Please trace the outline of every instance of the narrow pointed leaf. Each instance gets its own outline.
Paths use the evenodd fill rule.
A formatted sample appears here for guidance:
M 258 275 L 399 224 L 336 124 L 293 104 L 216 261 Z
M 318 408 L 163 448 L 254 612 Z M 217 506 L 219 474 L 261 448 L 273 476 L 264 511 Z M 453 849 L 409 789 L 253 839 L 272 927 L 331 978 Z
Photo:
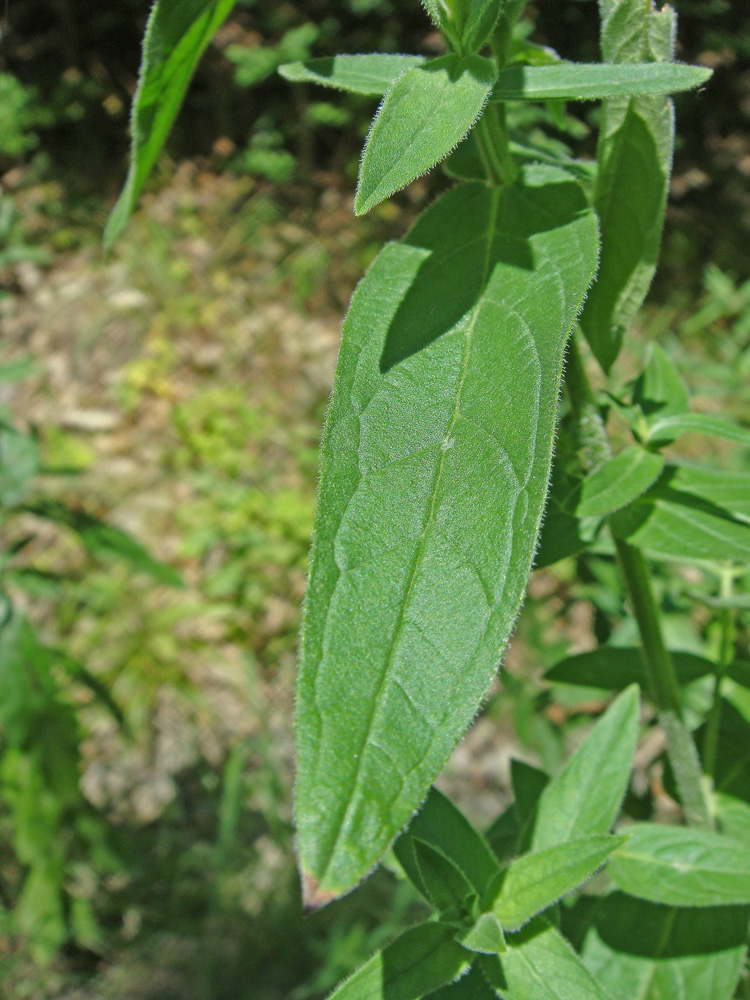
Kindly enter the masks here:
M 609 691 L 623 690 L 631 684 L 647 687 L 648 679 L 643 662 L 641 648 L 601 646 L 595 650 L 566 658 L 548 670 L 544 677 L 551 682 L 575 685 Z M 680 685 L 689 684 L 702 677 L 714 673 L 716 668 L 712 661 L 692 653 L 672 651 L 671 656 Z
M 486 841 L 473 827 L 457 807 L 436 788 L 432 787 L 422 807 L 395 845 L 396 855 L 405 867 L 410 864 L 413 853 L 408 851 L 410 842 L 418 841 L 432 848 L 450 861 L 464 876 L 475 893 L 482 897 L 499 871 L 497 863 Z
M 540 850 L 575 838 L 608 832 L 616 819 L 629 782 L 639 729 L 639 705 L 638 688 L 633 686 L 621 694 L 597 723 L 584 741 L 542 793 L 536 809 L 531 846 L 533 850 Z
M 745 959 L 749 909 L 745 907 L 722 907 L 698 909 L 678 909 L 633 898 L 618 892 L 607 897 L 595 911 L 593 926 L 586 936 L 582 952 L 583 961 L 615 1000 L 659 1000 L 682 997 L 692 1000 L 729 1000 L 734 994 Z
M 522 832 L 522 828 L 514 807 L 512 804 L 495 820 L 485 833 L 485 837 L 496 858 L 503 864 L 508 861 L 518 853 L 518 846 Z
M 721 438 L 748 446 L 750 446 L 750 429 L 744 428 L 724 418 L 698 413 L 687 413 L 664 417 L 652 424 L 648 436 L 648 441 L 653 444 L 668 443 L 687 433 L 694 433 Z
M 635 824 L 628 827 L 629 840 L 615 852 L 610 862 L 609 873 L 613 882 L 628 894 L 654 902 L 687 907 L 750 904 L 750 853 L 745 845 L 721 834 L 700 829 L 649 824 Z
M 580 517 L 607 515 L 631 502 L 647 490 L 659 476 L 664 466 L 664 458 L 637 445 L 633 445 L 627 448 L 606 462 L 586 478 L 582 486 L 581 497 L 575 512 Z
M 542 919 L 534 921 L 518 933 L 507 937 L 508 950 L 503 956 L 481 958 L 482 968 L 499 996 L 506 1000 L 611 1000 L 610 996 L 589 970 L 560 932 Z
M 539 799 L 550 780 L 549 776 L 543 771 L 523 761 L 512 759 L 510 766 L 511 782 L 514 798 L 513 807 L 517 818 L 521 827 L 525 826 L 532 818 L 536 810 Z
M 552 167 L 528 167 L 514 184 L 496 190 L 471 182 L 453 189 L 430 208 L 403 242 L 386 246 L 355 294 L 347 321 L 323 444 L 320 492 L 303 624 L 297 710 L 297 814 L 299 851 L 308 899 L 320 902 L 349 890 L 368 872 L 412 815 L 475 712 L 492 679 L 524 593 L 545 499 L 564 344 L 596 264 L 597 225 L 576 182 Z
M 581 884 L 600 868 L 615 849 L 624 843 L 625 837 L 585 837 L 526 855 L 513 862 L 500 876 L 498 887 L 493 890 L 493 898 L 487 900 L 487 909 L 491 909 L 506 932 L 515 930 Z
M 607 100 L 598 153 L 599 169 L 595 193 L 595 206 L 602 225 L 602 249 L 597 281 L 589 295 L 581 320 L 582 329 L 599 363 L 608 371 L 620 351 L 624 334 L 641 305 L 650 286 L 658 258 L 672 159 L 674 139 L 674 114 L 671 99 L 661 96 L 642 96 Z M 673 58 L 676 16 L 668 5 L 660 10 L 645 0 L 598 0 L 602 21 L 602 52 L 607 65 L 602 68 L 616 72 L 642 62 L 656 63 L 659 69 L 666 69 Z
M 609 523 L 613 532 L 633 545 L 658 555 L 678 560 L 750 560 L 750 525 L 734 519 L 726 512 L 698 498 L 668 490 L 661 490 L 652 500 L 648 494 L 613 515 Z
M 363 214 L 437 164 L 465 137 L 480 115 L 491 89 L 496 74 L 494 63 L 480 56 L 461 57 L 451 54 L 408 70 L 399 77 L 388 91 L 374 121 L 363 152 L 355 201 L 355 213 Z
M 291 82 L 307 82 L 368 96 L 383 96 L 396 79 L 409 69 L 422 65 L 426 60 L 420 56 L 373 53 L 372 54 L 340 55 L 284 64 L 279 69 L 280 75 Z
M 124 228 L 147 178 L 162 148 L 180 107 L 191 78 L 203 53 L 218 29 L 234 7 L 236 0 L 156 0 L 152 8 L 145 35 L 138 87 L 134 99 L 131 120 L 132 140 L 130 166 L 124 188 L 107 224 L 104 236 L 105 246 L 110 246 Z
M 506 950 L 506 943 L 502 928 L 496 916 L 492 913 L 483 913 L 469 930 L 457 938 L 463 946 L 471 951 L 486 954 L 500 954 Z
M 416 838 L 409 838 L 403 846 L 412 853 L 413 863 L 418 874 L 418 880 L 411 879 L 435 910 L 442 913 L 447 911 L 462 912 L 471 896 L 476 894 L 466 877 L 445 855 Z M 401 862 L 404 850 L 399 851 L 400 840 L 396 846 L 397 856 Z
M 469 967 L 472 955 L 453 940 L 454 929 L 433 921 L 411 928 L 373 957 L 330 995 L 329 1000 L 418 1000 L 427 994 L 456 979 Z
M 698 87 L 710 78 L 712 71 L 702 67 L 670 63 L 644 63 L 623 65 L 564 63 L 547 66 L 511 66 L 500 70 L 492 94 L 492 100 L 531 100 L 540 101 L 553 100 L 582 101 L 621 97 L 669 94 Z

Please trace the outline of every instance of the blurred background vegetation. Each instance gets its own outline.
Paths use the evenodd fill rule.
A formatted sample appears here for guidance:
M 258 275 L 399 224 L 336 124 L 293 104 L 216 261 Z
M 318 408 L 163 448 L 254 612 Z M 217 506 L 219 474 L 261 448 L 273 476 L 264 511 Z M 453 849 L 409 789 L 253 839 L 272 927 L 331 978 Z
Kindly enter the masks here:
M 0 51 L 0 909 L 0 996 L 5 1000 L 225 1000 L 315 1000 L 416 913 L 417 900 L 387 864 L 357 895 L 303 918 L 294 868 L 291 805 L 294 660 L 316 479 L 317 445 L 335 358 L 340 320 L 355 283 L 383 241 L 401 234 L 417 210 L 449 181 L 437 170 L 356 224 L 350 210 L 359 154 L 374 109 L 371 101 L 289 85 L 274 74 L 278 64 L 313 54 L 365 51 L 439 52 L 417 0 L 291 0 L 272 4 L 242 0 L 206 54 L 143 206 L 109 261 L 100 254 L 101 230 L 126 169 L 129 105 L 135 85 L 148 0 L 11 0 Z M 689 382 L 698 408 L 750 421 L 750 10 L 738 0 L 678 0 L 681 57 L 716 69 L 707 91 L 678 98 L 678 144 L 662 266 L 641 323 L 628 344 L 622 370 L 635 373 L 649 341 L 659 337 Z M 440 780 L 475 819 L 492 819 L 507 801 L 508 759 L 514 754 L 554 770 L 597 706 L 543 685 L 539 673 L 566 652 L 631 629 L 610 559 L 588 556 L 535 574 L 504 679 Z M 658 582 L 674 641 L 683 648 L 709 652 L 717 642 L 710 573 L 660 571 Z M 524 33 L 580 61 L 597 59 L 596 4 L 542 0 L 529 4 Z M 594 153 L 595 106 L 518 111 L 516 126 L 536 130 L 538 140 Z M 750 650 L 750 614 L 740 609 L 738 643 Z M 713 458 L 737 464 L 743 457 L 729 449 Z

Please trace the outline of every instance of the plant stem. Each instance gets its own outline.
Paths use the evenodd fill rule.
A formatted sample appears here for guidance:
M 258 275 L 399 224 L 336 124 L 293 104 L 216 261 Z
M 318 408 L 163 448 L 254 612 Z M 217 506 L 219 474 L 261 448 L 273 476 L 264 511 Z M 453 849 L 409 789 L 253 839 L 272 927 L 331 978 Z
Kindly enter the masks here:
M 649 566 L 641 550 L 615 537 L 616 550 L 632 612 L 638 625 L 650 693 L 666 736 L 668 752 L 677 783 L 686 819 L 692 825 L 711 825 L 699 757 L 691 734 L 683 720 L 677 680 L 672 659 L 663 637 L 659 608 L 653 590 Z M 597 409 L 594 396 L 574 335 L 568 345 L 565 381 L 572 407 L 578 421 L 581 448 L 586 466 L 590 469 L 600 465 L 611 453 L 605 426 Z
M 731 608 L 725 607 L 721 609 L 720 620 L 721 637 L 718 663 L 716 669 L 712 704 L 707 723 L 707 727 L 703 747 L 703 765 L 704 773 L 709 780 L 713 781 L 715 769 L 721 718 L 721 687 L 728 668 L 732 661 L 734 652 L 734 616 Z M 732 597 L 734 583 L 734 573 L 731 567 L 726 567 L 721 575 L 720 596 L 726 600 Z
M 491 105 L 486 108 L 474 131 L 478 150 L 490 183 L 497 186 L 511 182 L 518 173 L 509 155 L 507 136 L 501 122 L 498 108 Z

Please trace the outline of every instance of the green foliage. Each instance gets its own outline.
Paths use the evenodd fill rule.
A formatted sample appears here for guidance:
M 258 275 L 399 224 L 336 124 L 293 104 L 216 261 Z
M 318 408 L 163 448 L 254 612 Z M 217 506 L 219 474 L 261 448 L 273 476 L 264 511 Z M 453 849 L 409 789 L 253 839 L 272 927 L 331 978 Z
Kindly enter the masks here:
M 517 100 L 594 100 L 672 93 L 699 86 L 707 81 L 711 74 L 709 70 L 676 64 L 643 64 L 613 65 L 560 63 L 552 66 L 512 66 L 499 71 L 492 93 L 492 99 L 504 101 Z
M 423 65 L 424 57 L 376 53 L 367 55 L 340 55 L 328 58 L 311 59 L 305 62 L 290 62 L 279 67 L 280 74 L 291 82 L 307 82 L 367 96 L 381 97 L 405 71 Z

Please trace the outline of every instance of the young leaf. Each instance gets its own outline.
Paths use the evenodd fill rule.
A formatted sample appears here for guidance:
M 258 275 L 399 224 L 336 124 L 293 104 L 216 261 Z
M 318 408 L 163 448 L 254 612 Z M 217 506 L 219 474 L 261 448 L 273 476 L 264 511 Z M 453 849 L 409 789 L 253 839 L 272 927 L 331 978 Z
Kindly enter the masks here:
M 640 706 L 637 687 L 632 686 L 620 695 L 601 718 L 561 771 L 543 791 L 536 809 L 531 846 L 533 850 L 540 850 L 582 836 L 607 833 L 615 820 L 629 783 L 638 734 Z
M 123 191 L 109 218 L 104 235 L 105 247 L 111 246 L 126 224 L 144 184 L 161 150 L 180 107 L 192 75 L 203 53 L 218 29 L 231 12 L 237 0 L 156 0 L 151 10 L 144 40 L 138 87 L 134 99 L 131 119 L 132 139 L 130 167 Z
M 750 446 L 750 430 L 723 418 L 699 413 L 686 413 L 663 417 L 651 425 L 647 440 L 649 444 L 660 445 L 670 443 L 685 433 L 696 433 L 720 438 Z
M 485 838 L 495 856 L 501 864 L 507 862 L 518 853 L 518 845 L 523 831 L 514 806 L 511 805 L 495 820 L 485 833 Z
M 510 765 L 511 784 L 514 797 L 514 810 L 520 826 L 523 827 L 530 821 L 534 814 L 540 797 L 545 788 L 549 784 L 550 778 L 545 772 L 523 761 L 512 759 Z
M 750 520 L 750 474 L 746 473 L 681 464 L 667 466 L 664 474 L 659 481 L 658 487 L 664 486 L 674 492 L 690 494 L 730 513 L 735 516 Z
M 504 0 L 457 0 L 456 6 L 462 10 L 462 24 L 461 43 L 464 51 L 475 52 L 479 51 L 490 36 L 498 20 Z
M 594 977 L 559 931 L 542 919 L 536 919 L 518 933 L 507 937 L 507 952 L 501 956 L 481 958 L 482 968 L 498 995 L 505 1000 L 611 1000 L 610 996 Z
M 687 388 L 673 361 L 660 345 L 654 342 L 650 345 L 644 370 L 635 381 L 633 388 L 632 401 L 642 412 L 649 423 L 670 416 L 686 413 L 689 408 L 689 396 Z
M 445 157 L 466 135 L 480 116 L 496 75 L 494 63 L 480 56 L 461 57 L 451 54 L 405 71 L 389 89 L 375 118 L 363 152 L 355 201 L 355 212 L 360 216 L 427 171 Z
M 648 494 L 613 515 L 610 526 L 614 534 L 633 545 L 658 555 L 679 560 L 750 560 L 750 525 L 736 520 L 724 511 L 696 498 L 665 489 L 656 494 L 653 499 Z
M 599 170 L 594 203 L 602 226 L 603 242 L 597 281 L 589 295 L 581 319 L 581 327 L 599 363 L 607 372 L 620 351 L 624 332 L 642 304 L 652 280 L 658 256 L 672 160 L 674 136 L 673 104 L 668 98 L 643 96 L 610 100 L 606 103 L 598 153 Z M 673 59 L 676 17 L 670 6 L 659 10 L 647 0 L 599 0 L 602 23 L 602 50 L 607 67 L 616 70 L 622 64 L 653 62 L 662 66 Z
M 357 55 L 337 55 L 332 57 L 311 59 L 303 62 L 288 63 L 279 67 L 279 75 L 292 82 L 309 82 L 332 88 L 364 95 L 381 97 L 406 70 L 422 65 L 426 60 L 420 56 L 374 53 Z
M 146 573 L 165 585 L 179 587 L 184 586 L 183 580 L 174 568 L 152 557 L 138 542 L 125 532 L 85 512 L 69 508 L 63 504 L 53 501 L 40 501 L 24 508 L 37 516 L 62 524 L 77 534 L 86 549 L 96 556 L 102 557 L 115 556 L 128 562 L 135 571 Z
M 637 445 L 632 445 L 607 461 L 584 480 L 576 512 L 579 517 L 607 515 L 631 502 L 647 490 L 659 476 L 664 466 L 663 456 L 648 451 Z
M 627 838 L 604 836 L 579 838 L 544 850 L 525 855 L 512 863 L 501 875 L 485 904 L 495 915 L 504 931 L 514 931 L 590 877 Z
M 468 901 L 472 895 L 476 895 L 465 875 L 443 854 L 417 838 L 399 838 L 395 846 L 396 855 L 415 886 L 425 897 L 434 909 L 441 913 L 449 911 L 460 913 L 466 909 Z
M 643 661 L 642 650 L 634 647 L 612 647 L 604 645 L 592 651 L 565 658 L 546 672 L 545 677 L 550 682 L 576 685 L 608 691 L 620 691 L 634 683 L 647 688 L 648 680 Z M 685 685 L 715 672 L 716 666 L 712 661 L 691 653 L 672 651 L 671 656 L 680 685 Z
M 494 913 L 483 913 L 469 930 L 465 932 L 457 938 L 465 948 L 476 953 L 489 954 L 500 954 L 506 950 L 506 943 L 502 928 Z
M 616 65 L 561 62 L 555 65 L 543 66 L 516 65 L 501 69 L 492 91 L 492 100 L 523 100 L 542 101 L 553 100 L 582 101 L 648 95 L 662 95 L 695 88 L 706 82 L 713 72 L 702 67 L 670 63 L 655 63 L 645 62 L 638 64 Z
M 297 794 L 298 845 L 308 900 L 320 902 L 349 890 L 368 872 L 413 813 L 476 710 L 494 674 L 524 592 L 545 499 L 564 344 L 596 264 L 597 226 L 579 186 L 560 170 L 527 166 L 515 183 L 498 190 L 467 182 L 437 200 L 402 242 L 386 246 L 357 290 L 347 319 L 323 446 L 319 501 L 303 623 L 297 710 L 298 769 Z
M 630 838 L 612 857 L 608 870 L 613 882 L 630 895 L 655 902 L 678 906 L 719 906 L 750 903 L 750 854 L 746 846 L 723 835 L 702 829 L 651 824 L 635 824 L 626 828 Z
M 456 806 L 433 786 L 420 810 L 394 846 L 397 856 L 405 868 L 411 861 L 408 844 L 417 840 L 433 849 L 449 861 L 461 872 L 477 895 L 483 896 L 499 871 L 498 865 L 488 845 Z M 407 863 L 402 862 L 402 854 Z
M 744 964 L 749 910 L 744 907 L 725 907 L 698 909 L 677 909 L 640 900 L 617 892 L 607 896 L 595 910 L 593 926 L 586 936 L 582 952 L 584 963 L 616 1000 L 661 1000 L 682 997 L 692 1000 L 731 1000 Z
M 427 922 L 410 929 L 375 955 L 330 995 L 329 1000 L 418 1000 L 427 994 L 456 979 L 469 967 L 471 954 L 452 939 L 456 931 L 449 926 L 434 922 Z

